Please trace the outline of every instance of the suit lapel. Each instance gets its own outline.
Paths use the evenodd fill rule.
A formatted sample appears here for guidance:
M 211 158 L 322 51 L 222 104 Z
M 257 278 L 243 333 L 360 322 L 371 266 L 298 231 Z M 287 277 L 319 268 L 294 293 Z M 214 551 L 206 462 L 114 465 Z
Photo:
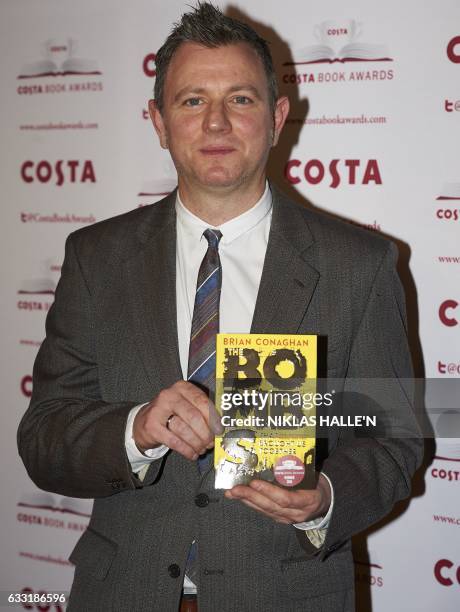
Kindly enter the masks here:
M 314 243 L 312 234 L 298 206 L 288 200 L 271 185 L 273 197 L 273 214 L 266 255 L 251 328 L 251 333 L 297 333 L 313 296 L 319 279 L 319 273 L 306 260 L 307 251 Z
M 183 378 L 179 357 L 177 327 L 176 288 L 176 219 L 175 208 L 176 190 L 170 196 L 153 206 L 148 223 L 141 227 L 138 233 L 139 243 L 139 253 L 125 262 L 125 275 L 131 298 L 131 323 L 137 346 L 143 361 L 146 373 L 153 390 L 157 392 L 162 388 L 166 388 Z M 179 486 L 189 488 L 191 495 L 201 479 L 196 462 L 189 461 L 177 453 L 172 453 L 167 457 L 172 466 L 172 474 Z
M 137 253 L 124 263 L 125 282 L 129 289 L 131 308 L 131 323 L 136 343 L 144 364 L 147 376 L 153 389 L 169 386 L 182 378 L 179 356 L 177 332 L 176 297 L 176 226 L 175 203 L 176 191 L 153 207 L 147 221 L 140 227 L 138 233 L 139 247 Z
M 123 280 L 128 291 L 133 334 L 150 383 L 154 390 L 167 387 L 182 378 L 178 347 L 176 296 L 176 224 L 175 205 L 176 191 L 153 207 L 150 214 L 138 231 L 138 249 L 123 264 Z M 273 215 L 266 255 L 251 329 L 251 333 L 297 333 L 313 296 L 320 274 L 305 260 L 305 253 L 313 243 L 312 235 L 298 207 L 276 191 L 272 185 L 273 201 Z M 185 480 L 193 487 L 200 479 L 197 466 L 173 452 L 170 459 L 174 464 L 174 473 L 179 482 Z M 212 470 L 211 466 L 200 478 L 204 478 Z
M 128 287 L 130 299 L 131 323 L 147 375 L 153 388 L 158 388 L 160 379 L 162 387 L 167 386 L 182 378 L 178 348 L 176 302 L 176 223 L 175 206 L 176 190 L 165 199 L 154 205 L 138 231 L 138 247 L 133 255 L 124 262 L 124 281 Z M 319 272 L 307 262 L 307 251 L 314 244 L 313 237 L 299 207 L 281 194 L 271 185 L 273 197 L 273 215 L 262 275 L 251 328 L 251 333 L 297 333 L 313 296 L 319 279 Z

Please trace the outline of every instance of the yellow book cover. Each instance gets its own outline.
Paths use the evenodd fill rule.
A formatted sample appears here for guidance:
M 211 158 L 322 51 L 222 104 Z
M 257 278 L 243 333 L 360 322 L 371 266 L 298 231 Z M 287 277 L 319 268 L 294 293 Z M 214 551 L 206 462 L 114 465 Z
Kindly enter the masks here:
M 292 489 L 315 487 L 315 451 L 317 360 L 317 349 L 318 339 L 316 335 L 252 334 L 218 334 L 216 344 L 216 396 L 215 401 L 217 416 L 223 431 L 215 437 L 214 465 L 215 469 L 215 488 L 228 489 L 238 484 L 246 484 L 256 477 Z

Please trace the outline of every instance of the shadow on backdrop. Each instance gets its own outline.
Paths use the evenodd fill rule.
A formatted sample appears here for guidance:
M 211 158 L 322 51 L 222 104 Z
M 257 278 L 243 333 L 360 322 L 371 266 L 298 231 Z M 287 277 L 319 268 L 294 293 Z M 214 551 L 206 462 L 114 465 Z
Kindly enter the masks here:
M 300 134 L 309 112 L 309 102 L 307 98 L 301 98 L 299 88 L 293 84 L 285 85 L 280 77 L 280 70 L 284 64 L 294 61 L 289 44 L 279 36 L 272 26 L 262 23 L 235 6 L 229 5 L 226 10 L 226 15 L 250 24 L 269 44 L 277 73 L 280 95 L 285 95 L 289 98 L 291 109 L 290 114 L 291 120 L 286 123 L 278 144 L 271 154 L 268 165 L 268 176 L 290 198 L 308 208 L 344 222 L 357 225 L 352 219 L 324 210 L 295 189 L 285 176 L 285 167 L 291 156 L 291 152 L 300 140 Z M 413 498 L 423 496 L 425 489 L 425 474 L 432 462 L 435 454 L 435 441 L 428 436 L 425 440 L 425 458 L 422 465 L 414 476 L 412 497 L 397 504 L 387 517 L 364 532 L 353 538 L 353 549 L 355 564 L 355 577 L 357 604 L 357 610 L 363 612 L 372 612 L 371 585 L 379 586 L 379 565 L 371 562 L 368 549 L 367 539 L 370 534 L 374 533 L 406 512 Z M 397 246 L 399 251 L 398 272 L 405 292 L 408 323 L 408 332 L 409 344 L 414 366 L 414 377 L 422 380 L 425 376 L 425 368 L 419 333 L 418 297 L 414 280 L 409 266 L 411 254 L 410 246 L 399 238 L 380 231 L 379 234 L 393 241 Z M 422 421 L 421 426 L 424 432 L 433 432 L 424 405 L 424 385 L 416 385 L 416 411 Z M 372 231 L 363 228 L 362 231 Z

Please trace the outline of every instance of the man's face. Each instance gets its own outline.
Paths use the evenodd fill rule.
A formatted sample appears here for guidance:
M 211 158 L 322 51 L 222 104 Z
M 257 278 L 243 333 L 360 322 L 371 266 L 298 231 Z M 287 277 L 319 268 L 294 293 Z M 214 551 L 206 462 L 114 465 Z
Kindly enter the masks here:
M 152 100 L 150 106 L 150 112 L 162 146 L 169 149 L 179 175 L 179 183 L 190 189 L 223 190 L 256 185 L 263 182 L 265 175 L 265 167 L 271 146 L 276 143 L 288 110 L 287 98 L 278 99 L 274 113 L 270 107 L 267 81 L 261 60 L 253 49 L 244 42 L 210 49 L 194 43 L 183 43 L 175 53 L 168 68 L 164 88 L 163 113 L 159 113 Z

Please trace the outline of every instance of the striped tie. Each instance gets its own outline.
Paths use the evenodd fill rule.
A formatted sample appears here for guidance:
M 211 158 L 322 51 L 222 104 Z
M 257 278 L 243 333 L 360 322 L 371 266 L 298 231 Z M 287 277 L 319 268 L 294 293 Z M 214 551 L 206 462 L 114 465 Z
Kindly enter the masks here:
M 198 275 L 189 349 L 188 374 L 187 379 L 201 387 L 209 393 L 210 399 L 214 400 L 215 386 L 215 351 L 216 334 L 219 330 L 219 306 L 221 286 L 221 267 L 218 249 L 219 242 L 222 236 L 219 230 L 206 229 L 203 234 L 208 242 L 208 248 L 200 267 Z
M 208 248 L 199 269 L 191 330 L 187 379 L 204 389 L 209 395 L 210 399 L 214 400 L 215 387 L 216 335 L 219 330 L 219 308 L 221 285 L 221 268 L 218 247 L 222 234 L 219 230 L 206 229 L 203 234 L 208 242 Z M 186 564 L 185 573 L 196 585 L 197 579 L 197 544 L 194 540 L 190 548 Z M 199 470 L 203 473 L 209 465 L 213 453 L 211 451 L 199 457 L 198 462 Z

